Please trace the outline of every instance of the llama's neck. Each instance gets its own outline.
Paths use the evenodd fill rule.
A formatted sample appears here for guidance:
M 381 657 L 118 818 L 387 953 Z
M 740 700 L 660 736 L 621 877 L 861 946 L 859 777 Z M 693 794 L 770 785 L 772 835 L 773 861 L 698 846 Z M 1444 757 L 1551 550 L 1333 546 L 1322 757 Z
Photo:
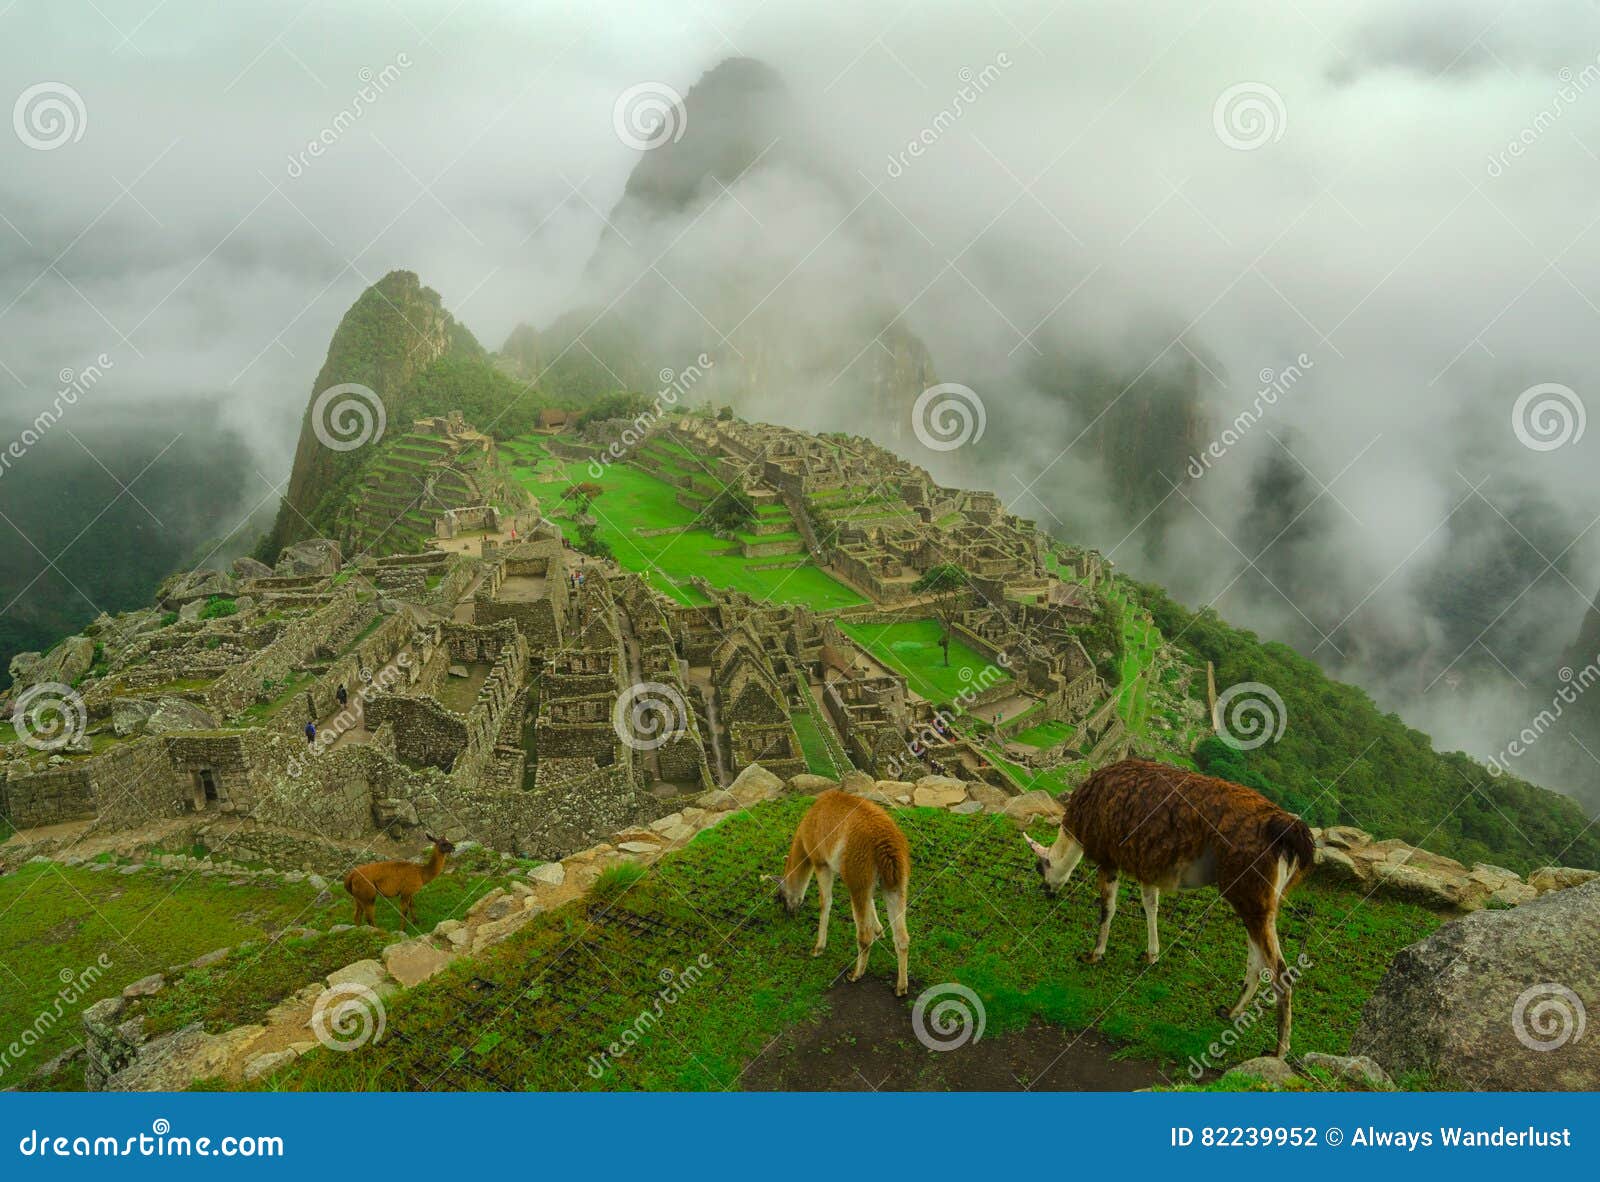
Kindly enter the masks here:
M 428 858 L 422 865 L 421 876 L 424 883 L 431 881 L 441 872 L 445 861 L 445 854 L 436 846 L 430 850 Z

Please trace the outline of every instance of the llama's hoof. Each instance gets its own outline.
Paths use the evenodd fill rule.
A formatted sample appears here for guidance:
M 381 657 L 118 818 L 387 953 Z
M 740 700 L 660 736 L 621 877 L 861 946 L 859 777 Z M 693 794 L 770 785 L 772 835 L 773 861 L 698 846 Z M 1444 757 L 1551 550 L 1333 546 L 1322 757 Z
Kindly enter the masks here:
M 825 946 L 821 945 L 815 945 L 811 951 L 810 955 L 814 958 L 819 956 L 825 951 Z
M 864 971 L 853 971 L 848 975 L 847 980 L 852 983 L 859 981 L 864 974 Z
M 903 998 L 908 995 L 908 987 L 903 985 L 897 985 L 895 991 L 895 996 Z
M 1216 1007 L 1215 1015 L 1222 1020 L 1231 1020 L 1232 1016 L 1231 1010 L 1225 1006 L 1220 1005 Z
M 1148 952 L 1144 954 L 1144 959 L 1148 965 L 1155 965 L 1159 959 L 1159 953 L 1150 953 Z
M 1092 951 L 1080 953 L 1079 958 L 1081 963 L 1093 965 L 1099 963 L 1102 959 L 1102 954 Z

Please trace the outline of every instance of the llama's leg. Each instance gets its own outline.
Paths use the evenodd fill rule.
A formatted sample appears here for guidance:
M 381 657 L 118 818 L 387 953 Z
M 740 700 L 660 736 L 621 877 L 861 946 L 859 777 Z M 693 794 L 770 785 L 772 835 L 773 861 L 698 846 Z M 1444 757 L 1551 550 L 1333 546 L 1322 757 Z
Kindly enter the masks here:
M 1097 963 L 1103 958 L 1108 941 L 1112 920 L 1116 910 L 1119 879 L 1117 870 L 1103 866 L 1099 868 L 1097 879 L 1100 895 L 1100 926 L 1096 944 L 1088 959 L 1089 963 Z
M 906 891 L 903 886 L 900 890 L 885 891 L 885 897 L 897 960 L 896 995 L 904 997 L 908 991 L 908 959 L 909 937 L 906 922 Z
M 798 908 L 802 904 L 812 876 L 813 870 L 811 859 L 797 832 L 793 840 L 787 857 L 783 883 L 791 911 Z
M 1160 892 L 1158 887 L 1148 884 L 1141 884 L 1142 901 L 1147 925 L 1147 949 L 1146 960 L 1153 965 L 1159 958 L 1160 949 L 1158 931 L 1158 909 Z
M 870 888 L 860 889 L 852 886 L 850 891 L 853 916 L 858 948 L 858 956 L 854 967 L 848 978 L 852 982 L 859 980 L 866 971 L 871 947 L 874 940 L 873 923 L 869 916 L 876 911 Z
M 1293 982 L 1289 975 L 1281 950 L 1276 929 L 1276 911 L 1268 915 L 1265 925 L 1265 963 L 1271 970 L 1274 989 L 1276 994 L 1277 1030 L 1276 1057 L 1284 1058 L 1289 1054 L 1292 1022 L 1292 992 Z
M 826 946 L 835 875 L 830 867 L 824 866 L 817 868 L 816 875 L 819 894 L 820 909 L 818 931 L 812 954 L 816 957 L 823 952 Z
M 1221 1016 L 1229 1020 L 1237 1019 L 1255 995 L 1261 982 L 1261 972 L 1266 963 L 1261 945 L 1259 923 L 1247 921 L 1247 962 L 1241 995 L 1232 1007 L 1221 1012 Z

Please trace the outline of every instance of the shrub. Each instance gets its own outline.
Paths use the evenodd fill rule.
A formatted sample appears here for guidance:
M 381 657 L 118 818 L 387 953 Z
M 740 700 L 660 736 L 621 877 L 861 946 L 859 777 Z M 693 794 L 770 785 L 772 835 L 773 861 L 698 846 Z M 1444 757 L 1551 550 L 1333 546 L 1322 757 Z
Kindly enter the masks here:
M 199 618 L 203 620 L 226 617 L 237 613 L 238 609 L 235 599 L 219 596 L 212 596 L 200 611 Z

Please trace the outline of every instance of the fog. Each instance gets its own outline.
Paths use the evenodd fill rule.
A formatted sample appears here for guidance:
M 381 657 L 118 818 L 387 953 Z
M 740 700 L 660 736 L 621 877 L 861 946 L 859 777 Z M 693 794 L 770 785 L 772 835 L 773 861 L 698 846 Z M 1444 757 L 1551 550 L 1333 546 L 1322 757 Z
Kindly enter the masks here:
M 1450 746 L 1489 755 L 1563 665 L 1600 579 L 1600 427 L 1576 434 L 1600 347 L 1600 236 L 1592 193 L 1600 173 L 1600 15 L 1590 3 L 946 4 L 360 5 L 261 4 L 225 16 L 213 5 L 20 0 L 0 14 L 0 61 L 10 103 L 41 82 L 71 87 L 64 143 L 49 123 L 0 137 L 0 420 L 31 420 L 73 372 L 104 354 L 115 363 L 74 414 L 116 416 L 178 397 L 211 399 L 255 459 L 212 534 L 223 535 L 286 476 L 302 409 L 338 318 L 365 286 L 393 268 L 414 269 L 490 349 L 521 321 L 542 326 L 577 308 L 636 310 L 650 321 L 648 369 L 680 367 L 703 347 L 761 380 L 740 409 L 812 427 L 868 429 L 948 480 L 992 486 L 1019 513 L 1263 634 L 1287 640 Z M 614 126 L 619 95 L 648 82 L 686 94 L 704 72 L 732 55 L 759 59 L 781 75 L 790 99 L 782 144 L 729 187 L 668 218 L 614 211 L 641 153 Z M 1092 447 L 1097 420 L 1062 399 L 1050 375 L 1087 368 L 1122 378 L 1110 405 L 1150 400 L 1142 381 L 1191 382 L 1203 405 L 1190 438 L 1140 479 L 1159 494 L 1146 503 L 1121 492 L 1114 468 L 1153 461 Z M 971 386 L 986 412 L 984 444 L 935 452 L 902 424 L 863 413 L 863 383 L 886 325 L 923 342 L 938 380 Z M 1521 436 L 1512 424 L 1520 395 L 1546 383 L 1569 388 L 1525 402 Z M 1569 424 L 1535 413 L 1554 396 Z

